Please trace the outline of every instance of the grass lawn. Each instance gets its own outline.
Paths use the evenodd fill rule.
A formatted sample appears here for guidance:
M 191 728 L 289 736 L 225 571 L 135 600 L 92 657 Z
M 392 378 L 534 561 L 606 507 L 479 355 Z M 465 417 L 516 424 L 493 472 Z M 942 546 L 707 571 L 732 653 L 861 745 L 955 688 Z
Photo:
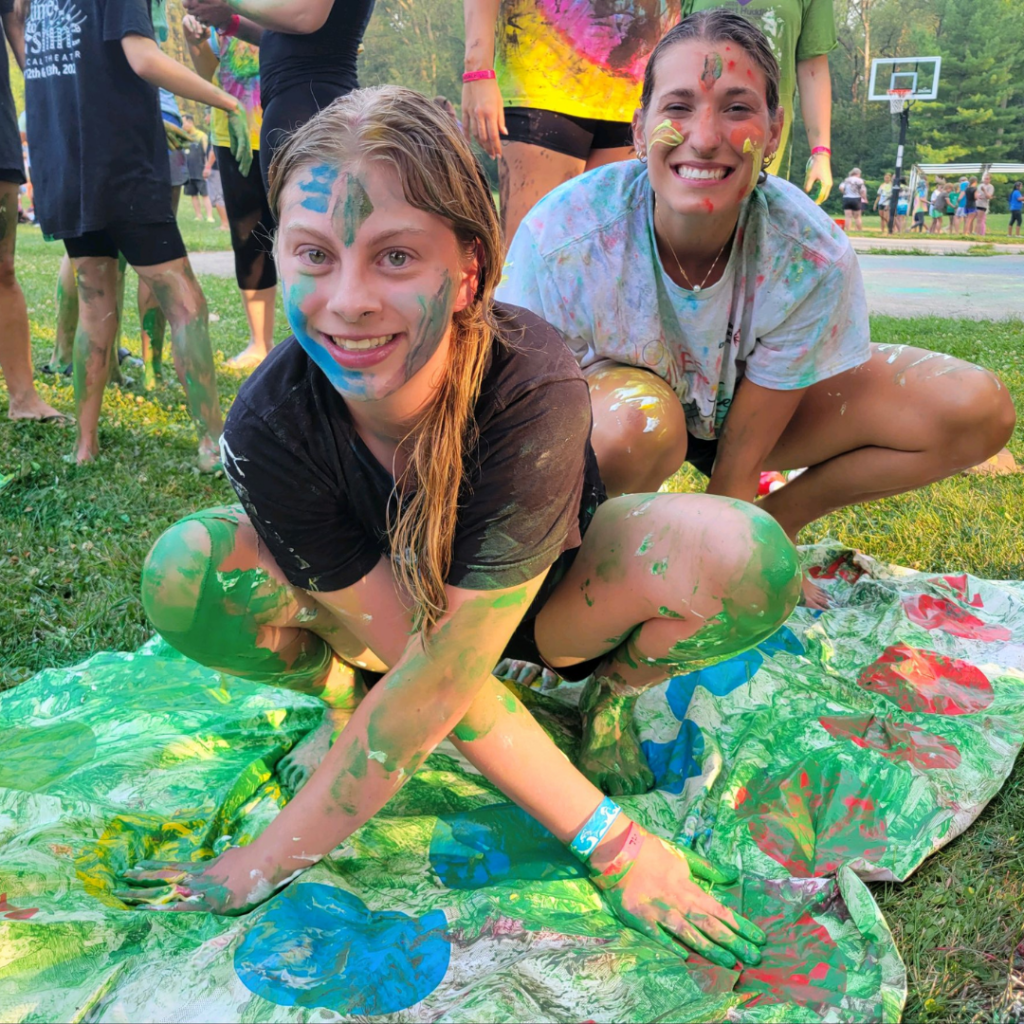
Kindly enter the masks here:
M 164 528 L 191 510 L 235 500 L 225 479 L 202 477 L 193 467 L 196 443 L 177 381 L 169 380 L 152 393 L 135 386 L 108 389 L 100 431 L 103 457 L 84 469 L 68 462 L 74 432 L 50 426 L 7 422 L 6 391 L 0 381 L 0 473 L 23 467 L 26 475 L 0 494 L 0 688 L 16 684 L 43 667 L 70 665 L 100 650 L 137 648 L 150 634 L 139 599 L 139 571 L 149 546 Z M 1014 1022 L 1024 1020 L 1024 769 L 1022 760 L 1003 790 L 969 832 L 927 862 L 906 884 L 873 886 L 907 965 L 911 985 L 906 1021 Z M 806 531 L 806 542 L 832 537 L 884 559 L 927 571 L 967 572 L 991 578 L 1024 578 L 1024 476 L 989 479 L 959 476 L 917 492 L 834 514 Z M 875 341 L 916 344 L 973 360 L 998 371 L 1020 405 L 1024 402 L 1024 321 L 1001 323 L 876 317 L 872 324 Z M 21 228 L 18 241 L 18 273 L 28 300 L 36 365 L 47 361 L 53 341 L 53 290 L 62 247 L 43 242 L 37 228 Z M 245 319 L 233 280 L 205 277 L 213 348 L 227 358 L 247 343 Z M 227 233 L 195 220 L 186 199 L 179 218 L 191 249 L 229 249 Z M 73 409 L 71 384 L 46 378 L 39 391 L 61 410 Z M 244 376 L 219 370 L 219 392 L 225 413 Z M 123 328 L 129 347 L 138 352 L 138 315 L 129 307 Z M 672 481 L 676 490 L 699 488 L 697 477 L 684 471 Z M 1010 445 L 1018 462 L 1024 463 L 1024 430 L 1019 426 Z M 278 312 L 278 338 L 288 331 Z
M 906 228 L 901 235 L 883 236 L 903 241 L 924 238 L 973 242 L 977 244 L 1024 244 L 1024 237 L 1008 235 L 1010 213 L 990 214 L 987 220 L 987 233 L 983 238 L 976 234 L 948 234 L 948 223 L 943 217 L 942 232 L 938 235 L 929 235 L 927 229 L 931 223 L 931 218 L 926 218 L 926 230 L 923 232 L 911 231 L 912 219 L 908 215 Z M 865 230 L 858 232 L 850 231 L 846 232 L 852 237 L 882 237 L 880 219 L 878 214 L 869 210 L 864 212 L 862 221 Z

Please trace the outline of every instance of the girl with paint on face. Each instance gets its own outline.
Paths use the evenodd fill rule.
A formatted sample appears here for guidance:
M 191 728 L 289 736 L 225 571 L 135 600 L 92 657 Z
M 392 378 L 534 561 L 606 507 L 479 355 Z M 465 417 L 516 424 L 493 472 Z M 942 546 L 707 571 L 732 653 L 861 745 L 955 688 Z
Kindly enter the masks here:
M 754 501 L 761 471 L 810 467 L 798 478 L 760 501 L 794 541 L 802 528 L 832 510 L 920 487 L 987 459 L 1001 448 L 1012 431 L 1015 415 L 1009 395 L 994 374 L 960 360 L 903 345 L 872 346 L 860 269 L 850 243 L 829 218 L 792 185 L 761 173 L 779 141 L 778 69 L 765 37 L 745 20 L 719 9 L 688 16 L 662 39 L 648 63 L 640 109 L 634 119 L 639 160 L 596 171 L 553 192 L 528 215 L 512 243 L 498 297 L 533 310 L 563 332 L 589 380 L 594 412 L 594 448 L 609 493 L 654 491 L 687 460 L 709 478 L 708 493 Z M 825 593 L 805 581 L 805 597 L 814 607 L 825 607 Z
M 722 965 L 757 961 L 761 931 L 722 907 L 693 880 L 726 876 L 630 822 L 590 779 L 638 792 L 652 784 L 624 706 L 646 687 L 749 648 L 773 632 L 793 610 L 800 586 L 795 550 L 773 519 L 746 503 L 712 496 L 648 495 L 605 500 L 589 442 L 591 415 L 586 383 L 557 332 L 530 312 L 493 302 L 502 250 L 497 216 L 484 175 L 452 117 L 421 95 L 384 86 L 341 98 L 295 133 L 274 161 L 270 198 L 279 222 L 276 251 L 293 337 L 278 346 L 242 387 L 225 426 L 223 463 L 243 505 L 192 514 L 159 538 L 144 567 L 143 600 L 154 625 L 178 651 L 226 673 L 319 695 L 326 704 L 324 726 L 277 767 L 284 784 L 297 794 L 257 840 L 203 864 L 135 868 L 130 881 L 166 885 L 129 891 L 127 899 L 230 914 L 251 907 L 334 848 L 384 806 L 446 736 L 495 785 L 577 852 L 624 922 L 678 950 L 668 933 Z M 570 680 L 594 675 L 583 700 L 585 727 L 579 768 L 568 761 L 492 669 L 505 655 L 545 662 Z

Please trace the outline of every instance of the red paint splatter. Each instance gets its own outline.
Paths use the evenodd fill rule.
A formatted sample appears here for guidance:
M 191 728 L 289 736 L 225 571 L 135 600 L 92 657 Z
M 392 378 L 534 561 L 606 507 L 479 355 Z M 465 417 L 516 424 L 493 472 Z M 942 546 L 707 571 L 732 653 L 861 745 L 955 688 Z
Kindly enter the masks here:
M 882 785 L 878 779 L 864 781 L 842 768 L 815 760 L 793 766 L 782 776 L 762 778 L 737 792 L 735 803 L 736 816 L 746 820 L 749 832 L 760 849 L 797 877 L 813 877 L 832 873 L 842 864 L 858 859 L 876 862 L 882 858 L 887 848 L 886 826 L 876 809 L 873 788 Z
M 799 1005 L 824 1008 L 840 1006 L 846 990 L 847 974 L 836 944 L 824 927 L 805 912 L 795 921 L 782 923 L 773 930 L 762 922 L 760 926 L 768 932 L 769 937 L 760 962 L 756 967 L 744 968 L 737 986 L 738 990 L 759 992 L 746 1006 L 792 1002 Z
M 713 203 L 710 199 L 706 198 L 702 200 L 703 207 L 710 213 L 714 213 L 714 207 Z
M 865 575 L 865 571 L 854 564 L 852 552 L 846 552 L 838 557 L 826 567 L 813 566 L 807 571 L 813 579 L 834 579 L 838 578 L 852 584 L 857 582 L 861 577 Z
M 1009 640 L 1012 634 L 1006 627 L 987 624 L 949 599 L 937 598 L 927 594 L 921 594 L 902 598 L 903 609 L 910 620 L 928 630 L 939 629 L 957 637 L 990 641 Z
M 8 903 L 6 893 L 0 893 L 0 912 L 6 919 L 13 920 L 28 920 L 38 912 L 38 908 L 27 908 L 21 909 L 14 907 Z
M 968 600 L 968 585 L 966 573 L 959 575 L 947 575 L 931 578 L 927 582 L 936 586 L 950 589 L 959 600 L 979 609 L 984 607 L 981 595 L 977 593 Z
M 937 653 L 899 644 L 890 647 L 873 663 L 861 671 L 857 684 L 865 689 L 881 694 L 906 711 L 948 715 L 956 715 L 979 712 L 992 704 L 993 692 L 989 680 L 977 667 L 961 660 L 948 658 Z
M 736 64 L 735 60 L 729 60 L 727 63 L 727 67 L 730 71 L 735 69 Z
M 832 736 L 848 739 L 860 748 L 878 750 L 884 758 L 896 762 L 904 761 L 920 769 L 953 769 L 961 763 L 961 756 L 958 748 L 941 737 L 909 723 L 899 723 L 888 717 L 884 718 L 866 714 L 862 715 L 824 716 L 819 718 L 819 722 Z

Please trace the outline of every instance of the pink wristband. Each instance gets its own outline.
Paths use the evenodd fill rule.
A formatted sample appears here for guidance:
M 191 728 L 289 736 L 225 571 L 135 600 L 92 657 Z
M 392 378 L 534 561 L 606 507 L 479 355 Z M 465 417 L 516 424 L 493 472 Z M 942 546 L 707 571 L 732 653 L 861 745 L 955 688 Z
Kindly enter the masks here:
M 811 149 L 811 156 L 821 153 L 825 153 L 831 155 L 831 148 L 824 146 L 817 146 Z
M 462 76 L 463 83 L 467 83 L 482 80 L 491 80 L 496 79 L 496 72 L 492 69 L 486 69 L 466 72 Z
M 236 13 L 231 15 L 226 27 L 221 27 L 217 29 L 220 35 L 231 37 L 236 35 L 240 25 L 240 16 Z

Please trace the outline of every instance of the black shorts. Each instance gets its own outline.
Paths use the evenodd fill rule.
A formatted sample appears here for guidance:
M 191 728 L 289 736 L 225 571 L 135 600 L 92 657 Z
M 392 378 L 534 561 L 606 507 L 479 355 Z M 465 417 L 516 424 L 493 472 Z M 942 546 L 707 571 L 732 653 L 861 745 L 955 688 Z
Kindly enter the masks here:
M 243 175 L 229 147 L 217 146 L 216 150 L 226 211 L 230 228 L 237 285 L 244 290 L 261 290 L 277 284 L 276 269 L 272 254 L 272 238 L 274 223 L 268 204 L 257 153 L 254 158 L 248 175 Z
M 593 150 L 634 147 L 631 122 L 610 121 L 575 117 L 541 109 L 506 106 L 504 114 L 508 135 L 503 137 L 503 142 L 520 142 L 535 145 L 585 161 Z
M 1010 212 L 1010 216 L 1009 227 L 1022 225 L 1022 210 L 1014 210 Z
M 185 195 L 190 196 L 207 196 L 208 192 L 206 179 L 189 178 L 185 183 L 183 190 Z
M 281 147 L 290 134 L 337 98 L 347 94 L 350 90 L 333 83 L 319 83 L 311 81 L 293 86 L 276 95 L 264 106 L 260 138 L 259 162 L 265 187 L 269 190 L 269 170 L 276 150 Z
M 858 198 L 854 198 L 844 197 L 842 201 L 842 210 L 847 211 L 860 212 L 862 208 L 862 201 Z
M 69 258 L 98 257 L 117 258 L 119 252 L 123 254 L 128 263 L 134 267 L 152 266 L 185 257 L 187 252 L 176 221 L 145 224 L 120 222 L 109 225 L 104 229 L 88 232 L 75 238 L 62 239 Z
M 26 182 L 24 170 L 21 140 L 13 104 L 8 102 L 11 94 L 6 90 L 6 97 L 0 97 L 0 181 L 15 183 L 20 186 Z

